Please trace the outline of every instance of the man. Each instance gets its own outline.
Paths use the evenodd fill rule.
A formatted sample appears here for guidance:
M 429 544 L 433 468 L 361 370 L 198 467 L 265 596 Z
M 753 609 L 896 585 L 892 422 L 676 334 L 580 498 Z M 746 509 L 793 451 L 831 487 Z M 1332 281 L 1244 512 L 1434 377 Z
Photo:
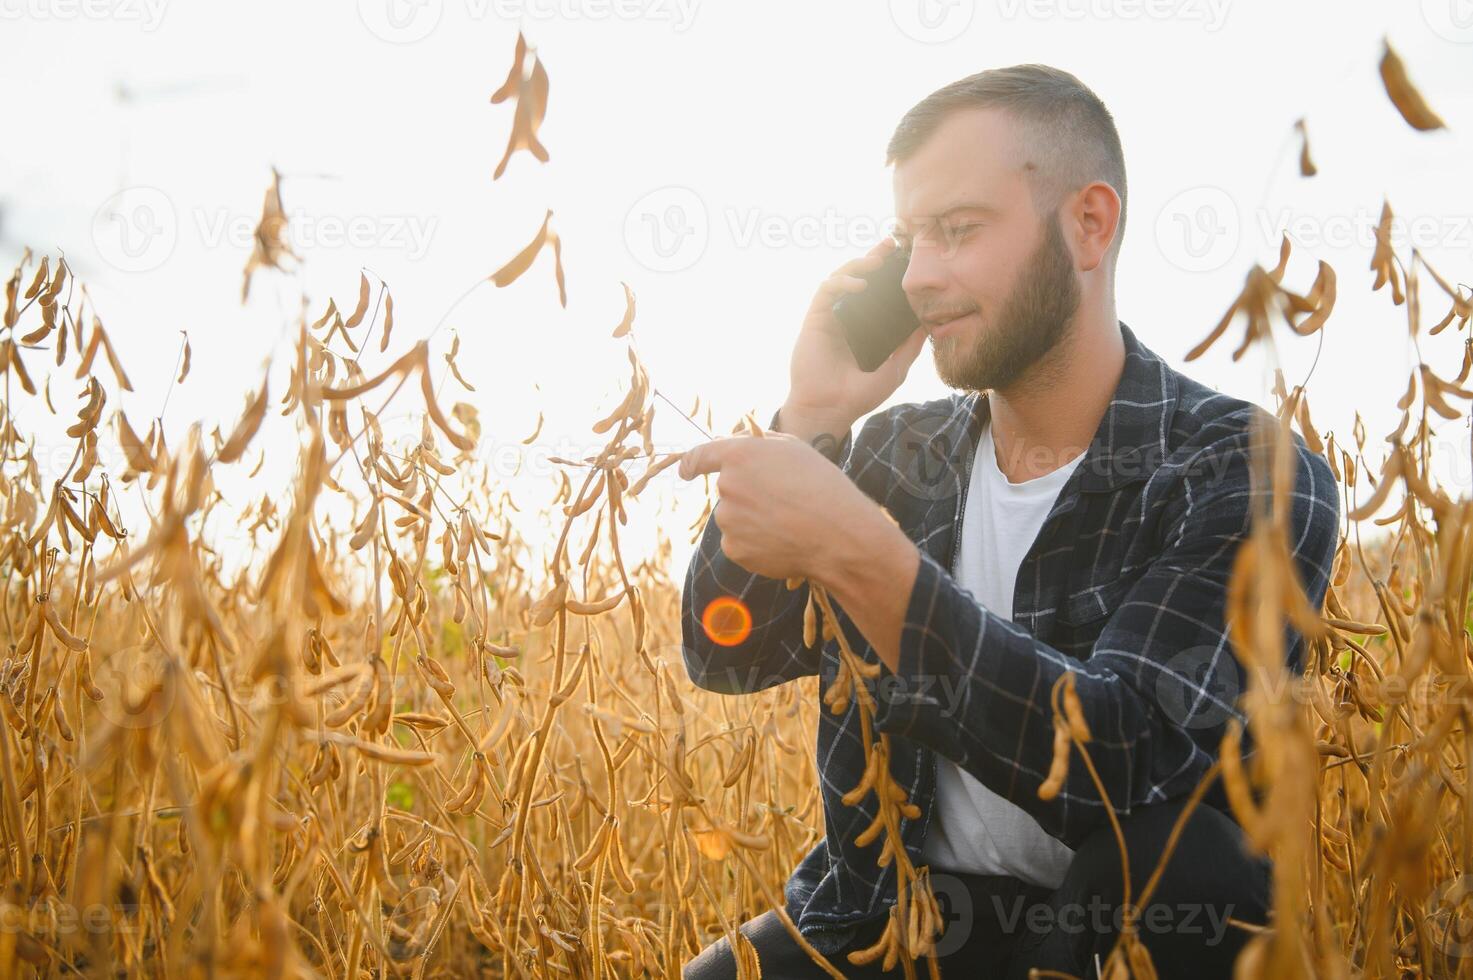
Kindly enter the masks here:
M 827 588 L 852 647 L 880 668 L 875 727 L 890 736 L 892 773 L 921 814 L 900 824 L 909 857 L 930 872 L 953 917 L 937 947 L 944 976 L 1026 976 L 1029 966 L 1094 977 L 1123 923 L 1121 860 L 1104 801 L 1076 752 L 1057 796 L 1038 798 L 1052 758 L 1051 687 L 1070 670 L 1093 739 L 1087 747 L 1126 839 L 1134 896 L 1139 896 L 1189 795 L 1212 765 L 1245 681 L 1227 640 L 1224 612 L 1231 563 L 1268 488 L 1249 476 L 1249 423 L 1269 414 L 1174 371 L 1115 316 L 1114 277 L 1127 203 L 1119 135 L 1104 104 L 1070 73 L 1025 64 L 971 75 L 928 96 L 902 119 L 890 143 L 899 245 L 911 251 L 902 287 L 923 325 L 875 374 L 858 370 L 831 311 L 896 244 L 888 241 L 838 270 L 818 291 L 792 351 L 790 391 L 766 438 L 725 438 L 694 448 L 680 464 L 684 479 L 715 472 L 719 500 L 684 581 L 683 626 L 686 668 L 699 686 L 739 694 L 816 673 L 826 688 L 838 671 L 837 641 L 803 647 L 807 585 L 789 591 L 784 579 L 800 575 Z M 1227 921 L 1264 924 L 1270 904 L 1268 862 L 1249 854 L 1217 782 L 1191 815 L 1137 929 L 1162 976 L 1225 977 L 1249 932 Z M 827 835 L 791 874 L 785 906 L 806 940 L 850 976 L 880 975 L 848 964 L 846 954 L 875 942 L 895 893 L 894 866 L 877 866 L 882 839 L 859 848 L 854 839 L 876 814 L 873 794 L 851 807 L 839 798 L 860 782 L 864 766 L 857 702 L 839 716 L 822 710 L 817 749 Z M 1322 603 L 1338 538 L 1339 504 L 1330 466 L 1296 437 L 1290 546 L 1309 601 Z M 768 977 L 821 975 L 771 911 L 743 925 Z M 898 388 L 928 336 L 939 376 L 958 392 L 943 400 L 892 406 L 850 429 Z M 717 597 L 738 597 L 752 616 L 749 633 L 711 638 L 701 617 Z M 732 953 L 723 938 L 686 967 L 688 979 L 735 975 Z M 1286 627 L 1291 667 L 1300 664 L 1304 638 Z

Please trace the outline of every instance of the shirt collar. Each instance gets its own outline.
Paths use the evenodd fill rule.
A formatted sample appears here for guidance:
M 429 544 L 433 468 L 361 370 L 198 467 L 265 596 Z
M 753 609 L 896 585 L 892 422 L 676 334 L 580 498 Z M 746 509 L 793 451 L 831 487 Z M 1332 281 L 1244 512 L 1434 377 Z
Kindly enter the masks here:
M 1162 358 L 1144 344 L 1124 322 L 1118 320 L 1125 349 L 1124 369 L 1087 451 L 1077 466 L 1082 491 L 1108 491 L 1144 478 L 1164 462 L 1171 414 L 1177 401 L 1178 384 L 1175 372 Z M 968 426 L 970 446 L 976 447 L 991 411 L 986 393 L 970 392 L 964 397 L 962 405 Z

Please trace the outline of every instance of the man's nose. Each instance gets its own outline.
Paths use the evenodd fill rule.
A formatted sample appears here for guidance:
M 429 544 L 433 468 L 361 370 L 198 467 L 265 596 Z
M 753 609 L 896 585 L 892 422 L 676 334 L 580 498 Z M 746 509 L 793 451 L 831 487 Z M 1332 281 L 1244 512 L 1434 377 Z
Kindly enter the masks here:
M 912 250 L 907 267 L 901 281 L 901 287 L 913 307 L 920 306 L 927 294 L 943 292 L 947 281 L 944 259 L 938 254 L 938 249 L 917 246 Z

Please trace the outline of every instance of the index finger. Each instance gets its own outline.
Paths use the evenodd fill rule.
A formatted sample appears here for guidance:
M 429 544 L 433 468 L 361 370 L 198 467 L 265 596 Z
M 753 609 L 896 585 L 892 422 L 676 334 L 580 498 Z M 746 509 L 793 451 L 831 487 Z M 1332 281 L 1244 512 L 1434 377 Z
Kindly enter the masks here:
M 723 437 L 696 446 L 684 453 L 678 468 L 678 474 L 682 479 L 689 480 L 697 476 L 714 472 L 719 472 L 734 444 L 749 437 Z

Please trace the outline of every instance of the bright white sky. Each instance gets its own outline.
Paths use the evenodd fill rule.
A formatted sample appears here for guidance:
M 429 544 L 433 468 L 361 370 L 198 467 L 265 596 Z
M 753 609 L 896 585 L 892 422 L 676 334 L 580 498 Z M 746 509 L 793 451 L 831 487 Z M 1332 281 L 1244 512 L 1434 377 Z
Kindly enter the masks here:
M 1473 6 L 1466 0 L 1267 2 L 1263 0 L 523 0 L 258 0 L 247 5 L 185 0 L 0 0 L 0 83 L 8 132 L 0 162 L 0 257 L 12 263 L 22 247 L 65 251 L 90 288 L 138 390 L 121 401 L 140 429 L 161 409 L 183 328 L 193 341 L 193 373 L 169 398 L 165 423 L 173 445 L 194 419 L 229 428 L 268 357 L 282 354 L 296 288 L 274 272 L 259 275 L 243 308 L 239 280 L 271 166 L 278 166 L 314 319 L 331 295 L 351 309 L 361 266 L 386 278 L 396 295 L 396 343 L 388 355 L 364 355 L 369 372 L 432 331 L 437 356 L 459 331 L 462 369 L 480 391 L 456 396 L 481 406 L 487 459 L 507 461 L 544 411 L 540 454 L 582 455 L 602 444 L 588 426 L 621 396 L 629 374 L 622 341 L 608 339 L 623 312 L 622 279 L 638 294 L 637 345 L 657 387 L 685 409 L 698 394 L 714 403 L 718 433 L 751 409 L 764 424 L 785 394 L 791 340 L 816 285 L 836 266 L 869 246 L 893 212 L 883 148 L 901 114 L 933 89 L 983 68 L 1038 60 L 1077 73 L 1113 110 L 1126 152 L 1130 207 L 1118 278 L 1118 315 L 1171 362 L 1222 390 L 1272 406 L 1261 358 L 1228 361 L 1240 327 L 1198 362 L 1181 360 L 1226 309 L 1253 261 L 1271 265 L 1285 223 L 1298 242 L 1289 284 L 1306 289 L 1318 257 L 1336 266 L 1341 294 L 1310 389 L 1316 422 L 1346 437 L 1358 409 L 1374 442 L 1391 430 L 1410 367 L 1404 311 L 1368 289 L 1372 230 L 1385 194 L 1429 259 L 1452 281 L 1473 277 L 1473 183 L 1468 180 L 1473 120 Z M 518 153 L 500 180 L 490 180 L 510 130 L 512 106 L 487 101 L 507 73 L 520 26 L 550 73 L 546 166 Z M 570 302 L 559 308 L 549 255 L 512 287 L 469 289 L 513 256 L 534 234 L 547 207 L 563 240 Z M 1416 134 L 1394 113 L 1375 71 L 1384 34 L 1450 130 Z M 1466 423 L 1444 429 L 1448 477 L 1470 483 Z M 684 503 L 667 522 L 681 572 L 695 494 L 666 471 Z M 1423 356 L 1445 375 L 1457 371 L 1462 336 L 1424 337 Z M 896 400 L 944 394 L 925 351 Z M 663 404 L 655 441 L 674 449 L 701 437 Z M 1299 178 L 1292 122 L 1306 115 L 1319 177 Z M 1316 344 L 1290 338 L 1283 351 L 1290 384 L 1304 377 Z M 293 455 L 273 452 L 262 475 L 284 485 Z M 1447 306 L 1428 281 L 1423 315 L 1434 324 Z M 66 421 L 74 387 L 58 378 L 52 392 Z

